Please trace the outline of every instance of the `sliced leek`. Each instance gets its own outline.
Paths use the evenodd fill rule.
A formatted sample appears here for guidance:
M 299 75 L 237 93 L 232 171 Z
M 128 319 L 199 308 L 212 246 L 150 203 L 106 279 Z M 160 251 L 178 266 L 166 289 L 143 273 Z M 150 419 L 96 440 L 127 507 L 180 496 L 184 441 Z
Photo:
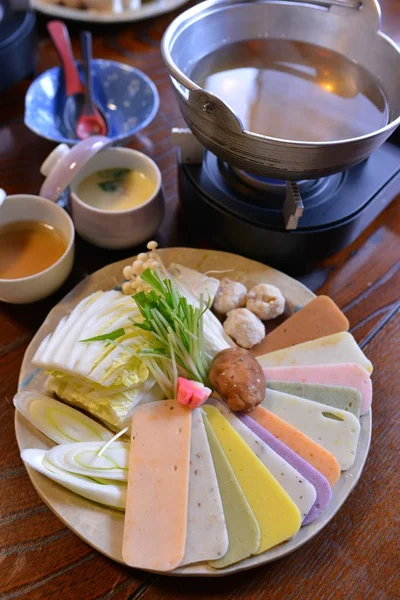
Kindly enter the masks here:
M 126 491 L 127 487 L 125 483 L 117 482 L 113 482 L 106 484 L 98 483 L 86 477 L 64 471 L 58 468 L 48 461 L 46 451 L 37 449 L 27 449 L 21 452 L 21 459 L 30 467 L 73 492 L 81 496 L 104 505 L 122 510 L 125 510 L 126 502 Z
M 106 441 L 110 440 L 114 436 L 105 427 L 79 411 L 68 406 L 61 402 L 37 392 L 29 391 L 17 393 L 14 398 L 14 406 L 28 421 L 40 431 L 52 440 L 59 444 L 75 442 Z
M 94 442 L 85 442 L 83 443 L 65 444 L 56 446 L 50 450 L 47 455 L 47 459 L 55 466 L 61 469 L 69 472 L 86 476 L 110 480 L 126 481 L 128 472 L 129 444 L 121 442 L 115 442 L 106 449 L 103 454 L 99 455 L 99 451 L 103 448 L 104 443 Z

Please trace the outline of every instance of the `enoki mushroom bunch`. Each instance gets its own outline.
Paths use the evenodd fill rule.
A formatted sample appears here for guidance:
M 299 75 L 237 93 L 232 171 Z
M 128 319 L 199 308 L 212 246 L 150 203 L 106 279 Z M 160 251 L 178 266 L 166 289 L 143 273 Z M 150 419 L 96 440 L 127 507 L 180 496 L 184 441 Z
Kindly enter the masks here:
M 140 253 L 132 264 L 124 267 L 123 272 L 124 277 L 127 281 L 124 282 L 122 286 L 122 292 L 127 295 L 131 295 L 133 293 L 137 293 L 141 291 L 150 291 L 149 287 L 141 278 L 142 273 L 147 269 L 156 270 L 160 268 L 160 262 L 158 258 L 157 251 L 158 244 L 154 241 L 150 241 L 147 245 L 149 252 L 145 253 Z

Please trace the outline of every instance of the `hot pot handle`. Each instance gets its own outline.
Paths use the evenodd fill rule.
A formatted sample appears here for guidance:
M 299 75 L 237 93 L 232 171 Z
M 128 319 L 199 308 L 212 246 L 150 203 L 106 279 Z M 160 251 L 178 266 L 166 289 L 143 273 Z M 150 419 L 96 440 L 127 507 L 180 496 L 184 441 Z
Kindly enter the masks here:
M 215 125 L 224 127 L 241 134 L 244 128 L 240 118 L 226 105 L 224 101 L 219 98 L 212 93 L 201 88 L 190 81 L 191 87 L 190 91 L 186 85 L 179 82 L 174 77 L 170 76 L 171 81 L 175 89 L 185 102 L 186 102 L 190 93 L 190 101 L 193 108 L 196 107 L 197 111 L 192 112 L 202 115 L 200 127 L 208 122 L 211 128 Z

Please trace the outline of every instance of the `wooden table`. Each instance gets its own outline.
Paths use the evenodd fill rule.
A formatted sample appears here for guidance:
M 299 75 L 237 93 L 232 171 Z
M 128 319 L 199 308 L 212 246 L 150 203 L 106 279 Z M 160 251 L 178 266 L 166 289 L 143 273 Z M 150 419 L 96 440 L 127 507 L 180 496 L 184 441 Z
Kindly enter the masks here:
M 200 580 L 159 577 L 118 565 L 94 551 L 63 525 L 42 502 L 33 488 L 21 462 L 14 434 L 12 399 L 17 387 L 18 373 L 25 349 L 50 308 L 80 279 L 100 266 L 136 252 L 105 252 L 78 241 L 76 267 L 67 284 L 54 297 L 32 306 L 16 307 L 0 304 L 0 600 L 178 600 L 211 598 L 215 600 L 342 600 L 394 600 L 400 597 L 399 568 L 399 491 L 396 482 L 399 456 L 398 371 L 400 355 L 399 297 L 400 293 L 400 204 L 397 198 L 354 245 L 318 265 L 302 278 L 313 290 L 330 295 L 349 316 L 353 333 L 375 366 L 373 379 L 375 392 L 372 445 L 364 473 L 356 489 L 339 513 L 321 533 L 301 550 L 273 564 L 227 578 Z M 174 15 L 167 15 L 154 20 L 131 25 L 93 29 L 95 56 L 125 61 L 143 70 L 155 81 L 161 96 L 161 110 L 154 121 L 134 145 L 153 156 L 162 170 L 168 208 L 159 239 L 162 245 L 206 244 L 207 240 L 187 239 L 177 217 L 176 156 L 170 138 L 170 127 L 183 124 L 158 52 L 161 34 Z M 10 193 L 38 193 L 41 181 L 39 166 L 53 146 L 27 130 L 23 123 L 24 94 L 29 82 L 24 82 L 0 96 L 0 185 Z M 400 42 L 400 0 L 382 0 L 384 30 Z M 41 34 L 39 68 L 43 70 L 58 63 L 56 53 L 45 34 L 44 19 L 39 19 Z M 71 25 L 77 55 L 79 27 Z

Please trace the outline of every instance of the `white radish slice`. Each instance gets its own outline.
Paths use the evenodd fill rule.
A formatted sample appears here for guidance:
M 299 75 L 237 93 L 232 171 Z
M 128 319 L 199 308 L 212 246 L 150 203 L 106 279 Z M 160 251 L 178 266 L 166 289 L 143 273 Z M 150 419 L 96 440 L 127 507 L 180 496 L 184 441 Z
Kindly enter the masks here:
M 187 528 L 187 532 L 184 557 L 180 566 L 206 560 L 215 560 L 224 556 L 228 549 L 229 542 L 223 507 L 212 457 L 202 416 L 200 409 L 194 409 L 192 413 L 189 482 Z
M 82 476 L 66 472 L 49 463 L 46 451 L 37 449 L 27 449 L 21 452 L 21 458 L 28 466 L 41 473 L 47 477 L 73 492 L 90 500 L 125 511 L 126 501 L 126 484 L 117 482 L 107 483 L 107 485 L 101 484 Z
M 352 413 L 323 404 L 271 389 L 267 389 L 265 400 L 262 402 L 262 406 L 269 410 L 302 432 L 333 454 L 339 463 L 342 471 L 350 468 L 354 462 L 360 431 L 360 424 L 358 420 Z
M 313 485 L 299 473 L 286 461 L 256 435 L 233 414 L 226 405 L 212 398 L 207 402 L 218 408 L 232 426 L 256 455 L 282 487 L 297 506 L 301 514 L 303 520 L 306 516 L 314 504 L 316 499 L 316 491 Z
M 112 443 L 101 456 L 97 455 L 105 444 L 97 442 L 82 442 L 84 443 L 66 444 L 60 445 L 49 450 L 47 457 L 50 462 L 60 469 L 73 473 L 91 477 L 121 481 L 126 481 L 128 476 L 129 447 L 129 443 L 117 442 Z
M 49 438 L 59 444 L 71 443 L 72 442 L 108 441 L 113 437 L 112 433 L 99 423 L 75 409 L 70 407 L 63 403 L 34 391 L 18 392 L 14 397 L 13 403 L 16 409 L 35 427 Z

